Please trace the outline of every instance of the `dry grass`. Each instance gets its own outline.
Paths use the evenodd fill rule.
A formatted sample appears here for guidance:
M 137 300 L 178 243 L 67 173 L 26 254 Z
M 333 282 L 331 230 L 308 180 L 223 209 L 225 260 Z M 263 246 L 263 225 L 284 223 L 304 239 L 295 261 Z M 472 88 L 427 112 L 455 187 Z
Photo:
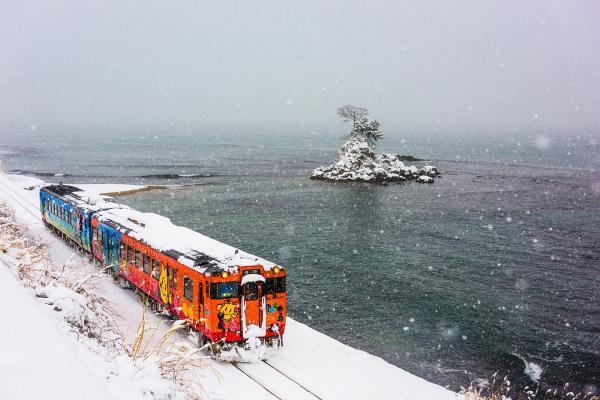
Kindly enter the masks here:
M 472 384 L 469 388 L 463 390 L 465 400 L 532 400 L 541 399 L 564 400 L 600 400 L 600 397 L 590 393 L 575 393 L 569 390 L 570 385 L 568 383 L 564 385 L 562 389 L 550 389 L 540 394 L 539 387 L 533 388 L 526 387 L 520 392 L 516 392 L 506 376 L 502 380 L 497 379 L 497 372 L 491 377 L 491 384 L 489 388 L 476 387 Z
M 205 360 L 211 358 L 202 352 L 203 348 L 194 346 L 180 336 L 189 328 L 188 320 L 177 320 L 165 331 L 161 329 L 162 321 L 154 326 L 148 326 L 146 306 L 143 305 L 140 321 L 134 341 L 128 351 L 134 362 L 151 360 L 160 368 L 162 376 L 176 383 L 180 389 L 193 399 L 202 399 L 204 392 L 200 381 L 203 373 L 207 372 L 214 373 L 218 380 L 222 379 L 217 371 Z
M 5 264 L 16 273 L 23 286 L 33 289 L 37 297 L 43 298 L 47 296 L 44 289 L 50 287 L 64 287 L 84 297 L 86 301 L 86 309 L 80 318 L 72 318 L 67 321 L 71 326 L 71 330 L 79 337 L 83 336 L 115 349 L 122 347 L 122 335 L 114 329 L 112 322 L 117 315 L 112 308 L 108 300 L 98 294 L 98 282 L 95 278 L 101 271 L 88 275 L 83 274 L 79 265 L 72 257 L 61 265 L 56 265 L 50 261 L 48 253 L 48 245 L 32 234 L 24 225 L 17 222 L 9 207 L 0 202 L 0 252 L 9 255 L 5 260 Z

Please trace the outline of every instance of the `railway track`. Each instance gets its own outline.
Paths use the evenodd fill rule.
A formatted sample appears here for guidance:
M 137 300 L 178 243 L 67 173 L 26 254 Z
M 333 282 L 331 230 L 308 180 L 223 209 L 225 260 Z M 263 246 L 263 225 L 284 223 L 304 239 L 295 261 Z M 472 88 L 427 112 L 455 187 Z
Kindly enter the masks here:
M 230 363 L 231 366 L 239 371 L 245 376 L 263 389 L 273 397 L 279 400 L 324 400 L 304 385 L 272 365 L 265 360 L 254 363 Z M 11 185 L 6 183 L 5 178 L 0 175 L 0 190 L 4 192 L 10 199 L 38 221 L 43 224 L 37 205 L 32 203 L 31 201 L 14 189 Z M 60 243 L 68 244 L 58 239 L 56 241 Z
M 279 399 L 323 400 L 323 399 L 293 378 L 271 365 L 265 359 L 261 362 L 253 363 L 232 363 L 232 365 L 257 383 L 274 396 Z

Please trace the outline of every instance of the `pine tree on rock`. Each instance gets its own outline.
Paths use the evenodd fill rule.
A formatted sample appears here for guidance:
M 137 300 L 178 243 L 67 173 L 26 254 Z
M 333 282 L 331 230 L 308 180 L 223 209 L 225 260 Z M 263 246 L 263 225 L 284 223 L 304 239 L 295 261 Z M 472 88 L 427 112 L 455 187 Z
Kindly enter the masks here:
M 364 139 L 371 148 L 375 148 L 377 141 L 383 138 L 383 134 L 380 128 L 380 122 L 369 117 L 369 113 L 366 108 L 358 107 L 351 105 L 345 105 L 338 108 L 337 113 L 343 120 L 345 122 L 352 122 L 352 129 L 349 135 L 349 139 Z

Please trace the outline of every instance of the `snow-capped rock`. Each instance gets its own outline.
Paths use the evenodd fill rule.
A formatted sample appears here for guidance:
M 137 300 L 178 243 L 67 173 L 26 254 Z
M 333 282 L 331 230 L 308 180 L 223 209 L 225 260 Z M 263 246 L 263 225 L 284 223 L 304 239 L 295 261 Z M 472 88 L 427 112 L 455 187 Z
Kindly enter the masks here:
M 431 177 L 426 175 L 420 175 L 416 180 L 417 182 L 422 183 L 433 183 L 434 181 L 435 180 Z
M 436 176 L 440 174 L 436 167 L 427 165 L 428 166 L 423 166 L 419 171 L 421 175 Z
M 384 154 L 376 155 L 365 140 L 360 137 L 353 136 L 338 150 L 335 163 L 329 166 L 320 166 L 313 171 L 311 179 L 334 181 L 374 182 L 379 183 L 393 181 L 403 181 L 407 179 L 416 179 L 421 176 L 428 178 L 433 182 L 432 176 L 440 175 L 437 168 L 432 166 L 425 166 L 420 169 L 414 166 L 407 166 L 400 160 L 400 156 L 391 154 Z

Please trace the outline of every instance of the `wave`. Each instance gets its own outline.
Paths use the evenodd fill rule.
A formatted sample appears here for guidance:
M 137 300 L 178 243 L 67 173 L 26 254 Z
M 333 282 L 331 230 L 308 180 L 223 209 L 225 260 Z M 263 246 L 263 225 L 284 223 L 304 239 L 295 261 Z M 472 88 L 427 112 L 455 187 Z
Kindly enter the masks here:
M 134 178 L 153 179 L 171 179 L 192 178 L 206 178 L 222 176 L 224 175 L 211 174 L 191 173 L 174 173 L 172 174 L 150 174 L 137 176 Z
M 9 173 L 16 174 L 31 176 L 46 177 L 80 177 L 85 175 L 77 175 L 65 173 L 55 172 L 42 172 L 38 171 L 18 170 L 10 170 Z
M 59 172 L 49 172 L 25 170 L 20 170 L 10 170 L 9 173 L 30 176 L 34 176 L 46 178 L 57 177 L 84 178 L 113 178 L 144 179 L 174 179 L 197 178 L 207 178 L 225 176 L 220 174 L 198 173 L 175 173 L 155 174 L 133 175 L 105 175 L 83 174 L 74 174 Z
M 538 383 L 543 373 L 543 369 L 540 365 L 533 362 L 528 361 L 522 356 L 516 353 L 512 353 L 510 354 L 518 358 L 523 361 L 524 365 L 525 365 L 524 372 L 533 382 Z

